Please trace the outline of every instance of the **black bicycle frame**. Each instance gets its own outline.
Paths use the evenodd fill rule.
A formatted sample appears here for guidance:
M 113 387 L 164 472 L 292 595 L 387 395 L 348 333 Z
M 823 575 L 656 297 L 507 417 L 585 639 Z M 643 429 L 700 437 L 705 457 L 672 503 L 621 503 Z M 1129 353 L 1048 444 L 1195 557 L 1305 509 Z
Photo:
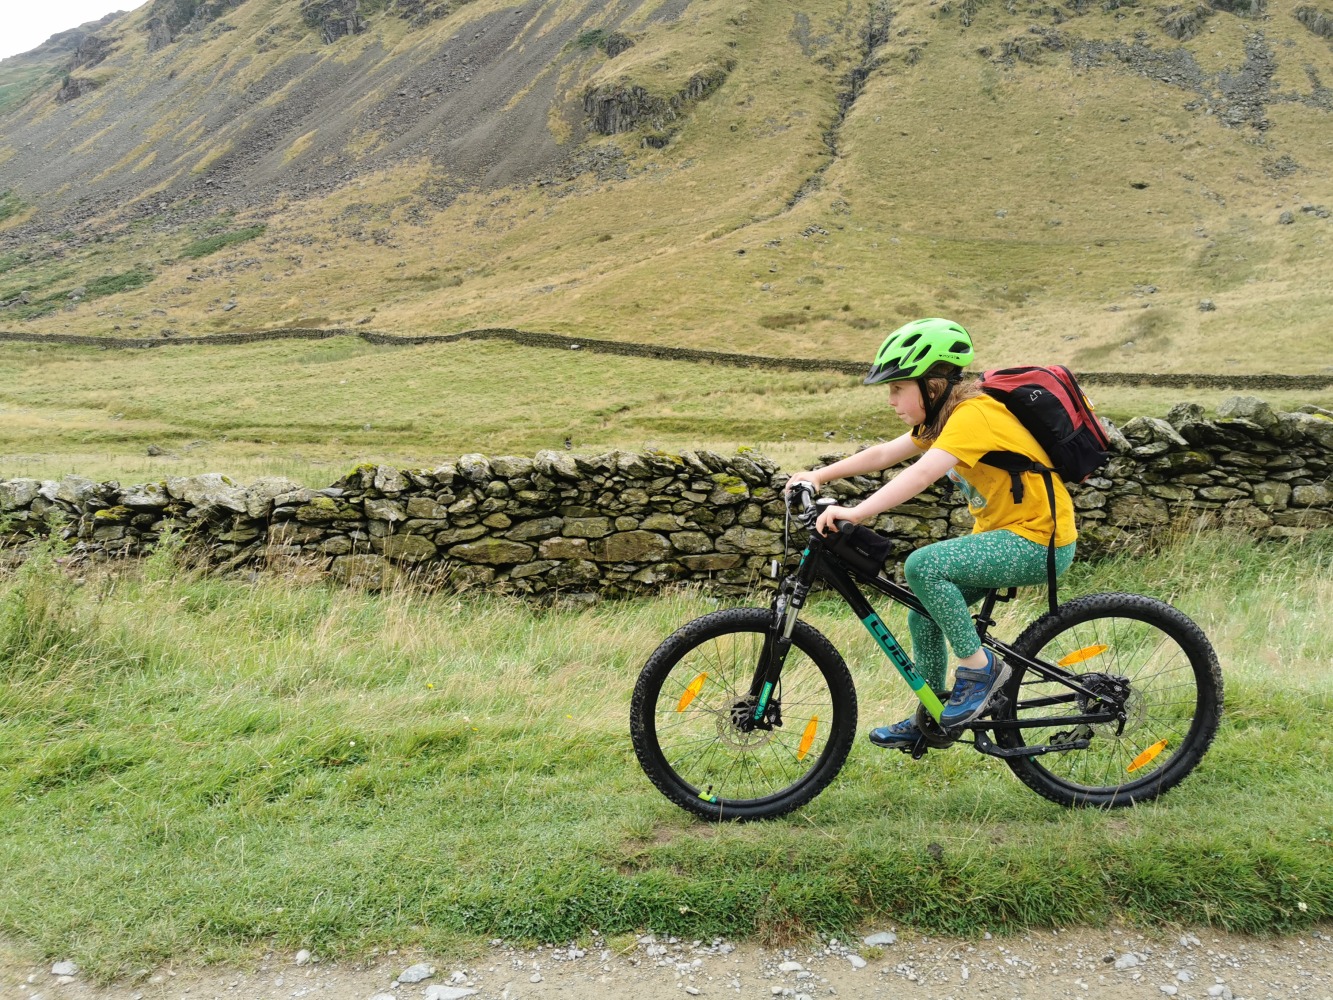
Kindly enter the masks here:
M 791 645 L 791 634 L 814 581 L 822 581 L 842 598 L 874 638 L 879 647 L 937 722 L 943 707 L 937 695 L 917 670 L 913 661 L 861 591 L 852 573 L 824 545 L 821 537 L 813 533 L 796 570 L 783 581 L 773 605 L 774 617 L 752 680 L 750 696 L 753 708 L 746 728 L 766 727 L 765 718 Z M 1069 689 L 1069 694 L 1040 698 L 1020 706 L 1030 708 L 1069 703 L 1081 694 L 1094 702 L 1101 700 L 1098 694 L 1084 686 L 1076 675 L 1062 667 L 1025 656 L 1006 643 L 989 636 L 990 614 L 998 594 L 990 590 L 977 620 L 980 641 L 1005 659 Z M 1004 720 L 986 719 L 967 724 L 964 728 L 976 730 L 1009 730 L 1115 722 L 1119 716 L 1113 711 L 1054 717 Z M 889 579 L 856 573 L 856 577 L 897 603 L 929 619 L 929 612 L 909 589 Z M 978 748 L 999 756 L 1013 755 L 996 747 L 978 731 Z M 1047 748 L 1031 747 L 1021 749 L 1024 754 L 1045 752 Z M 1078 744 L 1066 744 L 1062 749 L 1076 749 Z

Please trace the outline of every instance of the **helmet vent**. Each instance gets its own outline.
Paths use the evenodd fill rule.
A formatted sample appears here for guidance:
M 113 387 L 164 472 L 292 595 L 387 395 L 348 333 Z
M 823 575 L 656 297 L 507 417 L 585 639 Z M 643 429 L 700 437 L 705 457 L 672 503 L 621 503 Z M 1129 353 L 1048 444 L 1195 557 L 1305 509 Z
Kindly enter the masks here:
M 888 381 L 923 378 L 933 367 L 940 366 L 943 373 L 951 376 L 973 360 L 974 352 L 967 331 L 957 323 L 932 317 L 908 323 L 891 333 L 880 346 L 865 384 L 876 384 Z

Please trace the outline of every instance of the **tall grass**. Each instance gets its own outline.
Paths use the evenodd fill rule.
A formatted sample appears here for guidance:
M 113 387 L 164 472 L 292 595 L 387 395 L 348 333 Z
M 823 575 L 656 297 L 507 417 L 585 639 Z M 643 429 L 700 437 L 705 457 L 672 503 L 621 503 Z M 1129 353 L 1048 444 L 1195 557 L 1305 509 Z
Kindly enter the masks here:
M 1201 622 L 1219 649 L 1227 679 L 1228 711 L 1219 739 L 1197 772 L 1160 802 L 1116 813 L 1061 810 L 1027 791 L 998 763 L 961 748 L 914 761 L 858 744 L 840 778 L 805 810 L 778 822 L 740 827 L 700 825 L 660 797 L 639 771 L 626 735 L 628 698 L 642 660 L 673 627 L 719 605 L 699 591 L 589 608 L 537 607 L 492 597 L 360 592 L 267 579 L 245 582 L 192 575 L 162 555 L 133 571 L 77 574 L 48 556 L 35 558 L 0 586 L 0 933 L 108 976 L 185 951 L 206 958 L 236 957 L 252 947 L 309 946 L 330 954 L 498 936 L 550 940 L 651 929 L 695 936 L 721 933 L 780 938 L 888 918 L 926 930 L 960 932 L 1111 920 L 1200 922 L 1255 932 L 1298 928 L 1333 917 L 1332 681 L 1324 665 L 1333 608 L 1330 536 L 1276 548 L 1214 534 L 1183 539 L 1157 554 L 1071 569 L 1066 594 L 1128 588 L 1169 598 Z M 852 617 L 821 599 L 806 614 L 844 652 L 858 681 L 862 729 L 902 717 L 909 699 Z M 1006 608 L 1006 631 L 1041 612 L 1041 592 Z M 890 626 L 905 636 L 902 617 L 888 612 Z

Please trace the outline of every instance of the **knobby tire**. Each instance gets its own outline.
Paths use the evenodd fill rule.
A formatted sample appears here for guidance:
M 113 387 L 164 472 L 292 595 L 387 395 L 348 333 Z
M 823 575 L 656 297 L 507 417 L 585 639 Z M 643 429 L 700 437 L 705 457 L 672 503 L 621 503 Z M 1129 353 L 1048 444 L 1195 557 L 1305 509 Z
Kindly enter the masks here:
M 857 726 L 857 702 L 851 674 L 841 656 L 821 632 L 798 620 L 777 692 L 783 725 L 746 732 L 734 724 L 734 708 L 747 697 L 774 612 L 760 607 L 718 611 L 690 622 L 668 637 L 649 658 L 636 684 L 631 705 L 631 736 L 636 755 L 647 776 L 670 801 L 709 821 L 775 818 L 807 804 L 837 776 L 849 753 Z
M 1117 807 L 1152 800 L 1181 782 L 1200 762 L 1217 732 L 1223 705 L 1223 682 L 1216 655 L 1206 636 L 1192 620 L 1165 602 L 1138 595 L 1109 593 L 1078 598 L 1033 622 L 1013 644 L 1014 650 L 1030 659 L 1059 664 L 1081 676 L 1109 675 L 1127 678 L 1131 686 L 1123 733 L 1112 722 L 1081 727 L 1056 724 L 1034 729 L 996 729 L 996 742 L 1005 749 L 1046 744 L 1069 738 L 1089 737 L 1090 747 L 1005 761 L 1024 784 L 1050 800 L 1068 806 Z M 1014 672 L 1004 688 L 1007 705 L 997 719 L 1031 719 L 1078 714 L 1080 707 L 1069 701 L 1071 690 L 1011 661 Z

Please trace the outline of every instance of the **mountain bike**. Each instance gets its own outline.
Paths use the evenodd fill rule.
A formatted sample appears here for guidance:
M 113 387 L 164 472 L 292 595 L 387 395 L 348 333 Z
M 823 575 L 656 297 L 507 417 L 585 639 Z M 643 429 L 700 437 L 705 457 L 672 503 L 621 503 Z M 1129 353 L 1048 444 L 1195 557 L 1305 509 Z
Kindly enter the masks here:
M 820 582 L 842 598 L 917 697 L 916 721 L 923 735 L 909 751 L 914 758 L 961 742 L 1005 762 L 1027 787 L 1062 806 L 1120 807 L 1154 799 L 1182 781 L 1200 762 L 1216 734 L 1222 710 L 1224 684 L 1216 655 L 1204 632 L 1186 615 L 1159 599 L 1127 593 L 1100 593 L 1076 598 L 1040 615 L 1011 643 L 991 635 L 995 606 L 1013 598 L 1014 591 L 987 591 L 974 618 L 981 643 L 1008 663 L 1013 673 L 978 718 L 956 729 L 943 729 L 938 721 L 947 692 L 934 692 L 857 585 L 864 584 L 920 615 L 929 614 L 912 592 L 839 544 L 838 534 L 820 535 L 813 526 L 823 505 L 808 484 L 797 483 L 787 495 L 788 521 L 803 525 L 809 537 L 797 567 L 782 579 L 770 606 L 719 610 L 683 625 L 651 654 L 637 680 L 631 703 L 631 737 L 638 760 L 651 781 L 669 800 L 707 820 L 751 820 L 778 817 L 807 804 L 833 781 L 846 761 L 857 729 L 857 696 L 848 666 L 829 640 L 799 616 L 814 586 Z

